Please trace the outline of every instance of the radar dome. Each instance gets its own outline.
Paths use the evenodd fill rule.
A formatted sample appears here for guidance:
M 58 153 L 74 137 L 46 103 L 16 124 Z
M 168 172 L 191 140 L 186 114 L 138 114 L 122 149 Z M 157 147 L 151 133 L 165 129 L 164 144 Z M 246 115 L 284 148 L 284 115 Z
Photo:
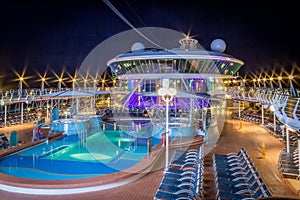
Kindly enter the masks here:
M 143 51 L 145 48 L 145 46 L 140 42 L 135 42 L 131 47 L 131 51 Z
M 220 39 L 214 39 L 211 43 L 211 45 L 210 46 L 212 51 L 223 52 L 224 52 L 226 48 L 226 44 L 224 40 Z

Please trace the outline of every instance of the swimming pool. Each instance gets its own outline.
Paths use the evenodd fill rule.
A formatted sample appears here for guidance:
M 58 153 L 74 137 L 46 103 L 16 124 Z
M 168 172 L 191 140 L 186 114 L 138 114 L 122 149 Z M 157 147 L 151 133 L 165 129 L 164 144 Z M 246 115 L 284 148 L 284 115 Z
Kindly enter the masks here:
M 42 180 L 67 180 L 83 178 L 89 178 L 114 173 L 131 167 L 138 163 L 148 152 L 148 148 L 146 139 L 135 140 L 131 135 L 123 131 L 115 131 L 110 130 L 106 131 L 99 131 L 90 135 L 86 135 L 84 139 L 78 137 L 78 135 L 69 135 L 63 138 L 53 141 L 44 143 L 16 153 L 6 157 L 0 160 L 0 171 L 11 176 Z

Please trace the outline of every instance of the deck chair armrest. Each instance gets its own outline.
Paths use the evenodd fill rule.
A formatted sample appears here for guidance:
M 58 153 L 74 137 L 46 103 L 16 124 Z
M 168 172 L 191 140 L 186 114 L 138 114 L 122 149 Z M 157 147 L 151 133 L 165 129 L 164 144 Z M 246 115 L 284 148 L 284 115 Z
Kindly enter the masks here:
M 248 178 L 243 176 L 239 176 L 241 177 L 237 177 L 232 180 L 234 181 L 248 181 Z
M 248 183 L 240 183 L 234 186 L 236 187 L 249 186 L 249 187 L 252 186 Z
M 236 192 L 235 194 L 241 194 L 245 195 L 249 194 L 249 195 L 253 194 L 253 191 L 249 189 L 243 189 L 241 190 Z
M 193 171 L 185 171 L 183 172 L 179 175 L 183 176 L 187 175 L 196 176 L 196 173 Z
M 184 183 L 180 183 L 180 184 L 176 186 L 180 188 L 185 186 L 189 186 L 193 188 L 195 188 L 195 185 L 189 182 L 182 182 Z
M 194 182 L 197 180 L 193 177 L 191 176 L 185 176 L 183 177 L 177 180 L 180 180 L 178 181 L 190 180 Z
M 228 170 L 232 171 L 239 170 L 243 170 L 245 168 L 238 166 L 236 167 L 231 168 Z
M 186 194 L 191 195 L 192 193 L 192 191 L 187 189 L 183 189 L 179 190 L 173 193 L 176 194 Z
M 196 165 L 198 163 L 194 162 L 188 162 L 184 163 L 183 165 L 181 165 L 180 169 L 183 169 L 185 166 L 190 165 Z

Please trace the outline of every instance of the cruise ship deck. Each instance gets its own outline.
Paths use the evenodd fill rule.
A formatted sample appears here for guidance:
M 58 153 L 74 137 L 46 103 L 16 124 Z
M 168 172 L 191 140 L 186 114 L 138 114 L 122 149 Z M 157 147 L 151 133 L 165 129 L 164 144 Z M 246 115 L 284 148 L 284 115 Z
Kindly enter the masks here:
M 204 197 L 201 199 L 216 199 L 214 179 L 212 167 L 212 153 L 223 153 L 236 152 L 243 147 L 246 149 L 260 174 L 262 175 L 272 195 L 273 196 L 268 198 L 281 199 L 299 199 L 298 191 L 300 188 L 300 184 L 298 180 L 285 178 L 281 178 L 278 168 L 278 157 L 284 145 L 282 142 L 273 136 L 264 128 L 260 125 L 249 122 L 243 122 L 241 129 L 240 121 L 231 118 L 231 110 L 227 110 L 228 113 L 224 128 L 220 137 L 220 138 L 212 150 L 204 159 L 204 172 L 203 176 L 204 186 L 203 191 Z M 136 181 L 122 186 L 104 190 L 77 194 L 59 195 L 34 195 L 1 191 L 1 195 L 2 199 L 10 200 L 15 199 L 41 199 L 48 200 L 70 199 L 74 200 L 81 199 L 89 200 L 98 199 L 108 199 L 112 200 L 123 199 L 153 199 L 164 175 L 163 168 L 164 161 L 157 162 L 161 169 L 150 173 L 144 177 Z M 17 130 L 23 140 L 30 142 L 32 134 L 32 123 L 26 123 L 28 124 L 18 125 L 4 129 L 0 129 L 1 132 L 8 133 L 12 130 Z M 263 160 L 261 157 L 262 143 L 264 143 L 266 148 L 266 156 Z M 84 186 L 84 181 L 81 186 Z
M 293 76 L 285 77 L 290 83 L 290 89 L 284 89 L 281 84 L 282 77 L 277 77 L 279 84 L 275 90 L 273 78 L 249 81 L 235 75 L 244 62 L 224 53 L 225 47 L 223 40 L 214 40 L 211 51 L 205 51 L 198 47 L 198 40 L 187 37 L 179 40 L 180 47 L 171 50 L 159 49 L 133 49 L 129 52 L 117 56 L 106 62 L 112 74 L 113 86 L 105 88 L 102 80 L 102 87 L 97 87 L 97 81 L 93 80 L 93 88 L 88 87 L 86 78 L 83 87 L 75 87 L 75 79 L 72 79 L 72 88 L 62 88 L 59 81 L 58 89 L 44 88 L 33 90 L 23 90 L 21 76 L 19 90 L 2 92 L 2 118 L 0 131 L 10 138 L 10 144 L 2 139 L 4 145 L 1 151 L 1 171 L 0 175 L 1 197 L 5 199 L 73 199 L 175 199 L 179 198 L 192 199 L 241 199 L 247 197 L 256 198 L 299 199 L 300 182 L 299 155 L 300 145 L 299 134 L 300 104 L 299 91 L 292 86 Z M 17 155 L 12 154 L 22 149 L 32 146 L 40 142 L 42 147 Z M 165 179 L 170 168 L 189 172 L 170 175 L 172 181 Z M 63 135 L 67 137 L 58 141 L 59 145 L 52 147 L 53 137 Z M 173 161 L 181 160 L 178 154 L 186 156 L 176 167 L 172 168 Z M 229 161 L 228 153 L 235 153 L 235 159 Z M 182 184 L 188 188 L 179 188 Z M 184 190 L 184 195 L 177 195 Z M 236 192 L 230 191 L 238 187 Z M 50 131 L 40 131 L 44 128 Z M 197 151 L 189 152 L 192 148 Z M 186 183 L 181 180 L 189 179 Z M 230 183 L 228 188 L 226 180 Z

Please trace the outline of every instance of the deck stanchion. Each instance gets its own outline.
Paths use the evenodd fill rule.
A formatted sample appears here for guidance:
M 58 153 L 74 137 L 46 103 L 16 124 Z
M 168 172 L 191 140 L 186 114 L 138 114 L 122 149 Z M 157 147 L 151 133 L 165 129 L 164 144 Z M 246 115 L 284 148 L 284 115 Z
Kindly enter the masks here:
M 287 153 L 290 153 L 290 149 L 289 138 L 289 130 L 290 129 L 286 128 L 286 141 L 287 149 Z
M 264 108 L 263 104 L 261 104 L 262 112 L 262 124 L 264 124 Z
M 23 114 L 24 103 L 22 101 L 21 106 L 21 124 L 23 124 L 23 118 L 24 112 Z
M 298 152 L 300 152 L 300 139 L 298 136 Z M 299 173 L 298 177 L 297 178 L 299 181 L 300 175 L 300 165 L 298 165 Z M 298 157 L 298 161 L 300 164 L 300 157 Z
M 4 108 L 4 127 L 8 126 L 7 125 L 7 105 L 5 105 Z

